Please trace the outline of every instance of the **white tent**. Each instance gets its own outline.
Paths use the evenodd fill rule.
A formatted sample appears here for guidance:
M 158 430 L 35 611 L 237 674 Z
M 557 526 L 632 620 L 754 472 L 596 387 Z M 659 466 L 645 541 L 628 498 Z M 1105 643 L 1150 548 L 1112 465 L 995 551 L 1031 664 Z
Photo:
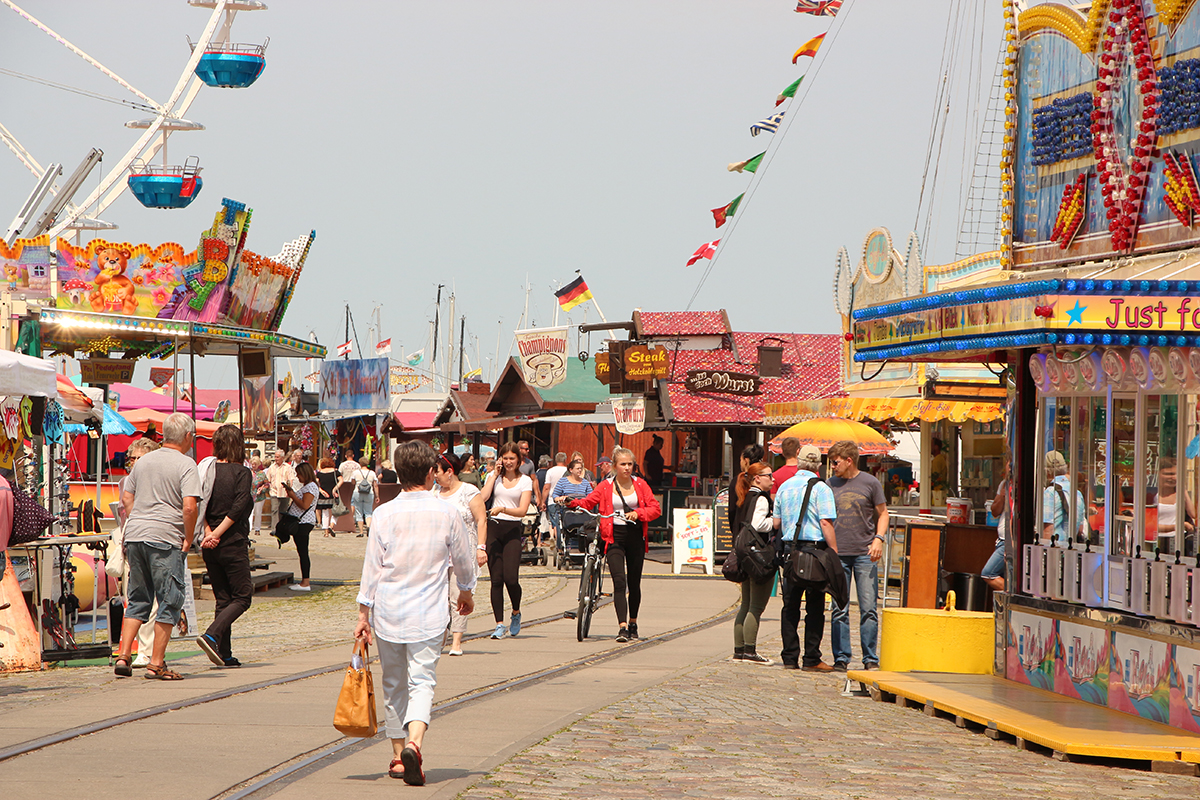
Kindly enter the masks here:
M 50 361 L 0 349 L 0 396 L 30 396 L 55 398 L 59 396 L 57 385 L 55 364 Z

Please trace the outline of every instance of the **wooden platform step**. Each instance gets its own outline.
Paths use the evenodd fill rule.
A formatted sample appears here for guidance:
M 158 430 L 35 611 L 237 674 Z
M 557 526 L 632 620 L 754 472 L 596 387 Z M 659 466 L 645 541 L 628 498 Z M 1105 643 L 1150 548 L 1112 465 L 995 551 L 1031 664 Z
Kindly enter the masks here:
M 275 571 L 263 573 L 252 573 L 255 593 L 277 588 L 285 587 L 294 582 L 294 572 Z M 210 600 L 215 599 L 210 586 L 206 584 L 196 588 L 196 595 L 198 599 Z
M 992 739 L 1012 741 L 1020 749 L 1039 751 L 1063 761 L 1147 762 L 1152 771 L 1200 776 L 1200 735 L 990 675 L 850 671 L 847 677 L 864 685 L 873 699 L 924 711 L 927 715 L 943 717 L 966 729 L 980 732 Z

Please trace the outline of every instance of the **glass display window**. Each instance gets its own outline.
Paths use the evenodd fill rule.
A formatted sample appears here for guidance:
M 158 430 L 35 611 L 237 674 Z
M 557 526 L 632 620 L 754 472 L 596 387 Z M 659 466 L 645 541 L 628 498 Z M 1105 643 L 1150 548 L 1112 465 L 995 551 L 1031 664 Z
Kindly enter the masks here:
M 1135 508 L 1141 500 L 1140 494 L 1137 490 L 1142 473 L 1137 468 L 1137 397 L 1130 395 L 1113 395 L 1112 402 L 1108 467 L 1110 471 L 1108 508 L 1110 529 L 1109 552 L 1115 556 L 1133 556 L 1138 533 L 1135 529 Z

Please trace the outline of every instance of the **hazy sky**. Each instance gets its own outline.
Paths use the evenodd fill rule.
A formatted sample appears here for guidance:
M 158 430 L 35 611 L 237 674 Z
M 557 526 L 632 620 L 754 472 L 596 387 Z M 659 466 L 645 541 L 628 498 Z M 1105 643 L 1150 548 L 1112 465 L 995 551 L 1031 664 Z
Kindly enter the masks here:
M 393 357 L 426 346 L 438 282 L 457 295 L 456 316 L 467 316 L 468 361 L 487 370 L 498 344 L 505 355 L 531 283 L 530 323 L 552 323 L 555 287 L 582 273 L 608 319 L 628 319 L 632 310 L 685 310 L 708 264 L 683 266 L 698 245 L 725 235 L 729 240 L 691 307 L 727 310 L 737 329 L 822 333 L 840 331 L 831 292 L 834 258 L 843 245 L 856 261 L 869 228 L 889 226 L 899 249 L 914 225 L 947 34 L 957 41 L 952 73 L 961 84 L 982 64 L 982 91 L 955 94 L 944 141 L 926 263 L 953 260 L 963 171 L 969 177 L 976 136 L 961 129 L 986 103 L 998 46 L 1001 4 L 958 0 L 848 0 L 837 20 L 796 14 L 791 0 L 577 2 L 269 0 L 269 10 L 238 13 L 233 38 L 246 43 L 271 38 L 263 76 L 248 90 L 204 88 L 186 116 L 208 129 L 171 137 L 172 163 L 197 154 L 204 169 L 204 191 L 187 210 L 148 210 L 127 194 L 101 215 L 121 227 L 104 238 L 194 246 L 224 196 L 254 208 L 248 247 L 272 256 L 284 242 L 315 228 L 317 238 L 282 330 L 333 347 L 343 340 L 344 305 L 350 303 L 364 349 L 371 311 L 381 304 L 382 336 L 394 339 Z M 184 34 L 197 39 L 210 13 L 179 0 L 16 0 L 24 8 L 152 97 L 165 100 L 189 56 Z M 145 113 L 0 74 L 0 121 L 43 163 L 62 161 L 68 174 L 92 145 L 103 149 L 111 166 L 139 134 L 122 126 Z M 127 99 L 132 96 L 5 7 L 0 6 L 0 67 Z M 0 148 L 0 211 L 6 228 L 35 179 L 8 151 Z M 752 185 L 752 175 L 728 173 L 725 166 L 769 148 L 770 159 L 733 223 L 716 231 L 710 212 Z M 780 134 L 750 137 L 749 126 L 773 111 L 776 94 L 806 70 L 808 74 Z M 231 360 L 211 358 L 199 374 L 200 385 L 233 385 L 237 371 Z M 796 47 L 832 27 L 818 58 L 789 63 Z

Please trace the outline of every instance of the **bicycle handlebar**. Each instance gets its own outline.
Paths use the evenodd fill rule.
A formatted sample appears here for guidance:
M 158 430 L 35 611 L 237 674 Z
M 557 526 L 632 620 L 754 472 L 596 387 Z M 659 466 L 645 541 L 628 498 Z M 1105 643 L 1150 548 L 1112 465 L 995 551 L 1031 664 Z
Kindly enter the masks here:
M 563 510 L 576 513 L 580 513 L 594 518 L 609 519 L 625 519 L 625 515 L 624 511 L 615 511 L 611 514 L 601 514 L 582 508 L 567 508 Z

